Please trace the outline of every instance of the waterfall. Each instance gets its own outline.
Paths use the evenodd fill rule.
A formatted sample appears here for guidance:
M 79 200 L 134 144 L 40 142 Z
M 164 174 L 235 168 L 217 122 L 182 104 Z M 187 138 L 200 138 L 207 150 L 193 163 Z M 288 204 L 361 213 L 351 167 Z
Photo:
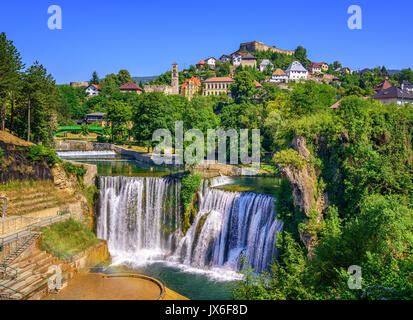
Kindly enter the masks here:
M 121 177 L 100 177 L 101 198 L 100 211 L 98 219 L 98 237 L 107 240 L 110 252 L 114 260 L 138 264 L 156 260 L 165 261 L 202 270 L 221 269 L 239 271 L 242 267 L 242 256 L 245 256 L 249 265 L 258 270 L 266 270 L 275 253 L 276 231 L 282 231 L 283 223 L 277 220 L 274 211 L 274 198 L 270 196 L 251 192 L 243 193 L 228 192 L 208 187 L 208 181 L 204 181 L 199 191 L 199 210 L 189 230 L 183 236 L 181 227 L 180 180 L 171 178 Z
M 175 249 L 181 228 L 180 185 L 174 178 L 149 178 L 121 177 L 100 177 L 101 201 L 97 232 L 99 238 L 107 240 L 110 252 L 116 259 L 140 262 L 161 258 L 168 254 Z
M 233 270 L 240 270 L 242 266 L 242 255 L 244 254 L 249 265 L 258 270 L 266 270 L 275 253 L 276 232 L 282 231 L 283 223 L 277 220 L 274 211 L 274 198 L 270 196 L 256 193 L 240 193 L 230 192 L 214 189 L 206 189 L 202 199 L 201 207 L 195 220 L 185 236 L 180 242 L 175 254 L 175 258 L 182 263 L 200 268 L 223 267 Z
M 104 151 L 99 151 L 93 150 L 95 151 L 61 151 L 57 152 L 57 155 L 61 158 L 89 158 L 102 157 L 106 157 L 110 156 L 113 157 L 117 155 L 118 154 L 114 151 L 110 150 Z
M 212 178 L 211 181 L 211 187 L 215 187 L 220 186 L 227 185 L 232 183 L 232 179 L 231 178 L 226 176 L 220 175 L 220 176 Z

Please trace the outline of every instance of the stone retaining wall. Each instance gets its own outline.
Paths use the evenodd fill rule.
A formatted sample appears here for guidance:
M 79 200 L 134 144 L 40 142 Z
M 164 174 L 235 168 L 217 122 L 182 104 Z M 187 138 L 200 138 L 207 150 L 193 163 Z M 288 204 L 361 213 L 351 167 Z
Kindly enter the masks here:
M 57 141 L 57 150 L 86 150 L 112 150 L 122 155 L 136 159 L 138 161 L 150 164 L 155 164 L 151 154 L 138 152 L 131 150 L 125 149 L 112 144 L 104 143 L 85 142 L 79 141 Z M 194 167 L 196 169 L 200 169 L 211 170 L 219 172 L 224 175 L 231 176 L 238 176 L 248 174 L 248 170 L 237 167 L 230 165 L 225 164 L 217 163 L 217 161 L 212 161 L 204 160 L 202 163 Z M 186 171 L 192 168 L 191 167 L 185 166 Z M 171 164 L 171 166 L 177 166 L 182 167 L 182 165 L 177 165 Z M 172 158 L 172 162 L 174 162 L 174 158 Z

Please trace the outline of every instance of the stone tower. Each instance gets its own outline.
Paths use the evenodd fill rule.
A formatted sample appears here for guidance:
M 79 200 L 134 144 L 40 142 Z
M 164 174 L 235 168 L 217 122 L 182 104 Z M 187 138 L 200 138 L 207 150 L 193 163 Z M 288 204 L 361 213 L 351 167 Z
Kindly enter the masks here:
M 178 65 L 176 62 L 172 64 L 172 78 L 171 82 L 172 90 L 172 94 L 174 94 L 178 95 L 179 93 L 179 76 Z

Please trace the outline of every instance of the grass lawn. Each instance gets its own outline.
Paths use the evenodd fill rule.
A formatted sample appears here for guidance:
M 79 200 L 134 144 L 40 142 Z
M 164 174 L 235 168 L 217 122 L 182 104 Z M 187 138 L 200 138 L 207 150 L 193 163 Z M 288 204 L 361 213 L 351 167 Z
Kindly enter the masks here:
M 43 234 L 42 237 L 42 249 L 60 258 L 68 258 L 77 254 L 87 249 L 99 241 L 90 229 L 81 223 L 70 218 L 69 220 L 59 223 L 50 226 L 41 230 Z

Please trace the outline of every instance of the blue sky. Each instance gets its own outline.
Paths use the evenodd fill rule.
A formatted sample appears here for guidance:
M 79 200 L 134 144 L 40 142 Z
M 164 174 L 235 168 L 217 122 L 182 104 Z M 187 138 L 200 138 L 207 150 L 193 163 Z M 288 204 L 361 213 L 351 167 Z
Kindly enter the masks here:
M 291 1 L 281 0 L 197 1 L 87 0 L 15 0 L 11 1 L 1 0 L 0 9 L 0 32 L 4 31 L 9 39 L 13 40 L 28 66 L 36 60 L 41 62 L 55 78 L 58 83 L 89 80 L 94 69 L 101 76 L 126 68 L 134 76 L 157 75 L 169 70 L 172 62 L 178 62 L 181 69 L 210 56 L 218 57 L 222 54 L 237 51 L 240 43 L 255 40 L 286 49 L 294 49 L 299 45 L 306 47 L 310 60 L 331 62 L 336 60 L 353 69 L 383 65 L 391 69 L 413 67 L 413 18 L 413 1 L 409 0 L 335 0 Z M 347 26 L 348 15 L 347 10 L 351 4 L 359 5 L 363 11 L 363 30 L 350 30 Z M 48 15 L 47 10 L 50 5 L 60 5 L 63 13 L 63 30 L 49 30 L 47 26 Z

